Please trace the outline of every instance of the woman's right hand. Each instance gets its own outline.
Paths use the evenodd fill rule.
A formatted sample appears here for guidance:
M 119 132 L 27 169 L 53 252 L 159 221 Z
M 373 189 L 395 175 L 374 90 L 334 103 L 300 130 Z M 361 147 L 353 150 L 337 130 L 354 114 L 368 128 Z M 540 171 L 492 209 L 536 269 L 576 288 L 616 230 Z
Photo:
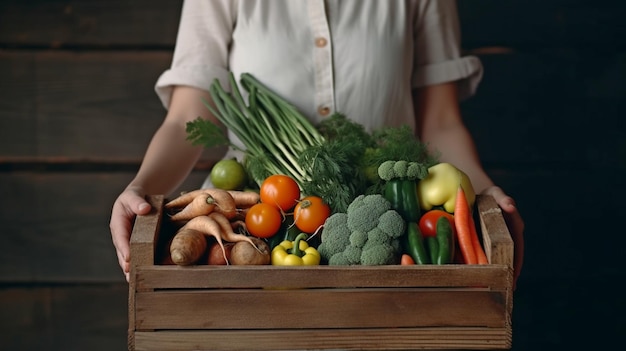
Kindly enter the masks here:
M 134 220 L 137 215 L 144 215 L 149 213 L 151 209 L 150 204 L 145 200 L 144 193 L 141 189 L 137 188 L 129 187 L 120 194 L 113 205 L 110 222 L 110 229 L 113 243 L 115 247 L 119 264 L 128 282 L 129 278 L 130 264 L 130 238 L 132 227 Z

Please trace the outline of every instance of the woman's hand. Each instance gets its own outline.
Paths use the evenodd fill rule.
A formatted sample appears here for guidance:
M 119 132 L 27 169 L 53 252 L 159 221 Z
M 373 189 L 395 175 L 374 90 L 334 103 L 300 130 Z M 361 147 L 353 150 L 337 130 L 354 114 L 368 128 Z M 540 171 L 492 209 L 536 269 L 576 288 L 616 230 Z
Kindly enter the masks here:
M 116 249 L 119 264 L 128 282 L 129 279 L 130 263 L 130 238 L 133 222 L 136 216 L 148 214 L 151 209 L 150 204 L 146 201 L 142 190 L 137 188 L 126 188 L 118 197 L 113 205 L 110 222 L 110 229 L 113 243 Z
M 499 205 L 503 211 L 503 216 L 510 232 L 514 243 L 514 288 L 523 266 L 524 244 L 524 236 L 523 236 L 525 225 L 523 220 L 516 206 L 514 199 L 504 193 L 504 192 L 500 187 L 492 186 L 485 189 L 482 194 L 487 195 L 491 195 Z

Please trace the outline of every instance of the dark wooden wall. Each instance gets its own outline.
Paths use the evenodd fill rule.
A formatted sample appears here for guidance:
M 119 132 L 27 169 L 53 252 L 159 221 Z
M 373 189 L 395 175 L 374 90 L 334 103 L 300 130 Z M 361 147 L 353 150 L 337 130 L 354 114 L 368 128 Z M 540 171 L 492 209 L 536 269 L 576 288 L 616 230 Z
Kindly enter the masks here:
M 182 0 L 81 0 L 1 0 L 0 5 L 0 220 L 2 227 L 2 253 L 0 257 L 0 350 L 120 350 L 126 348 L 127 308 L 127 287 L 118 267 L 108 228 L 110 209 L 115 197 L 135 174 L 147 143 L 165 114 L 152 88 L 158 76 L 170 63 Z M 459 0 L 465 50 L 482 58 L 486 73 L 477 95 L 461 105 L 488 172 L 516 199 L 526 221 L 526 265 L 515 296 L 514 327 L 514 350 L 604 346 L 626 331 L 623 315 L 626 303 L 615 285 L 626 278 L 622 256 L 626 242 L 623 226 L 626 160 L 626 9 L 622 1 L 534 0 Z M 201 163 L 183 187 L 196 187 L 207 172 L 210 161 Z

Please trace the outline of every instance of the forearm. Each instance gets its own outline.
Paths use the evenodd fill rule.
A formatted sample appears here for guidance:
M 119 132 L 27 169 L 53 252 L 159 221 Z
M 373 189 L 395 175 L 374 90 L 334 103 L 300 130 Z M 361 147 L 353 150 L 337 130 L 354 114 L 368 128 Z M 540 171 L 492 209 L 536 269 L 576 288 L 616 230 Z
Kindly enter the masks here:
M 174 122 L 166 120 L 157 131 L 153 137 L 149 145 L 139 170 L 136 176 L 129 185 L 129 187 L 137 187 L 147 194 L 169 194 L 177 188 L 184 180 L 193 168 L 202 152 L 202 147 L 192 146 L 190 142 L 185 140 L 186 136 L 184 128 Z
M 479 193 L 494 184 L 482 167 L 473 139 L 462 121 L 459 107 L 457 100 L 456 83 L 448 83 L 435 86 L 427 87 L 418 90 L 414 93 L 415 109 L 419 137 L 421 141 L 427 144 L 432 153 L 439 155 L 440 162 L 449 162 L 465 172 L 471 180 L 475 191 Z
M 189 174 L 202 154 L 204 147 L 194 146 L 187 138 L 186 126 L 188 122 L 200 117 L 216 121 L 204 104 L 203 100 L 210 102 L 210 95 L 206 92 L 195 88 L 181 86 L 174 89 L 166 118 L 153 137 L 149 145 L 137 175 L 128 186 L 141 189 L 144 194 L 169 194 L 181 184 Z M 215 155 L 216 160 L 222 155 Z
M 478 193 L 489 187 L 494 185 L 493 181 L 490 179 L 483 169 L 472 138 L 467 129 L 461 125 L 457 127 L 440 129 L 435 133 L 431 133 L 422 140 L 429 145 L 429 149 L 439 154 L 441 162 L 447 162 L 452 164 L 466 173 L 472 182 L 475 191 Z

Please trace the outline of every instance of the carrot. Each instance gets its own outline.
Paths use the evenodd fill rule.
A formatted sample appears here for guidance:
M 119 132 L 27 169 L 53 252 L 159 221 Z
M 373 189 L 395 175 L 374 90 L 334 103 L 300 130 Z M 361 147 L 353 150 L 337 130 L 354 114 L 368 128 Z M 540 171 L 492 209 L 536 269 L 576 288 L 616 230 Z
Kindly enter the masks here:
M 472 238 L 472 242 L 477 258 L 477 264 L 488 264 L 488 260 L 484 250 L 479 240 L 475 223 L 474 218 L 470 215 L 470 227 Z
M 235 233 L 233 229 L 234 224 L 229 221 L 225 216 L 219 213 L 214 212 L 214 213 L 209 214 L 209 218 L 213 219 L 214 221 L 218 223 L 221 228 L 222 236 L 223 239 L 229 242 L 235 243 L 238 242 L 245 241 L 251 244 L 255 249 L 260 250 L 250 237 L 243 234 Z M 241 225 L 240 223 L 235 225 Z
M 455 204 L 454 219 L 457 236 L 460 249 L 466 264 L 477 264 L 477 257 L 473 245 L 470 227 L 470 210 L 465 193 L 461 185 L 459 183 Z
M 205 189 L 199 189 L 188 192 L 183 192 L 177 197 L 171 200 L 164 204 L 165 209 L 181 208 L 186 206 L 194 200 L 194 198 L 204 192 Z
M 252 191 L 246 191 L 228 190 L 228 193 L 234 198 L 235 204 L 237 208 L 248 208 L 260 202 L 260 194 L 256 192 Z
M 189 220 L 197 216 L 202 215 L 207 215 L 212 212 L 213 212 L 216 207 L 216 201 L 208 192 L 204 192 L 199 194 L 188 204 L 180 211 L 172 215 L 170 218 L 173 221 L 184 221 Z
M 178 231 L 173 238 L 170 245 L 170 255 L 172 262 L 178 265 L 190 265 L 195 263 L 200 259 L 207 249 L 207 241 L 204 235 L 200 232 L 192 229 L 185 228 Z
M 214 188 L 208 188 L 203 190 L 214 198 L 216 205 L 215 211 L 224 215 L 228 219 L 234 218 L 237 214 L 237 209 L 235 201 L 232 195 L 228 191 L 220 189 Z
M 216 240 L 216 242 L 220 245 L 225 260 L 228 262 L 226 251 L 223 241 L 223 232 L 221 226 L 213 219 L 206 215 L 202 215 L 193 218 L 184 225 L 181 229 L 192 229 L 200 232 L 206 235 L 213 236 Z
M 400 264 L 403 265 L 415 265 L 415 262 L 411 256 L 407 254 L 402 254 Z

